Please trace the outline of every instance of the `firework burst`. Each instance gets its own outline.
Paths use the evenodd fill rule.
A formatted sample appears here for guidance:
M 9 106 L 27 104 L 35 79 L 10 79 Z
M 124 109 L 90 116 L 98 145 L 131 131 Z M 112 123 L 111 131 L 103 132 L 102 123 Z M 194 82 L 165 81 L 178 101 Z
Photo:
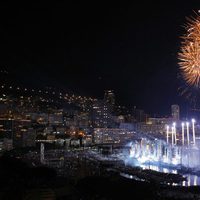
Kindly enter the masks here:
M 179 54 L 179 58 L 180 62 L 179 63 L 182 76 L 188 85 L 193 87 L 200 88 L 200 15 L 196 14 L 196 18 L 188 18 L 188 22 L 186 26 L 187 34 L 181 38 L 183 38 L 181 49 Z

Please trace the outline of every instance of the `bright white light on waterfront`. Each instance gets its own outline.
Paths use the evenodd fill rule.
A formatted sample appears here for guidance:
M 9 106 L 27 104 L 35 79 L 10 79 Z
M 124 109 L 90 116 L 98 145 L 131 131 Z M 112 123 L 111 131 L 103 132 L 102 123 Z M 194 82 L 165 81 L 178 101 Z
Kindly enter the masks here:
M 200 149 L 191 145 L 192 146 L 178 145 L 174 145 L 168 144 L 165 142 L 161 140 L 153 140 L 143 139 L 139 142 L 132 142 L 130 146 L 130 150 L 128 159 L 130 163 L 131 162 L 137 163 L 138 166 L 145 165 L 154 165 L 166 167 L 164 166 L 170 166 L 176 168 L 182 166 L 193 169 L 200 169 L 200 159 L 196 159 L 200 157 Z

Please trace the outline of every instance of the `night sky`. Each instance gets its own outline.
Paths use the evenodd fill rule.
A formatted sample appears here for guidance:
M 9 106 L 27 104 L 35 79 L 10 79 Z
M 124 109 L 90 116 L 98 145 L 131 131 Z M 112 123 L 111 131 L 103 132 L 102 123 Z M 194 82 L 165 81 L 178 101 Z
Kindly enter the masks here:
M 33 3 L 18 5 L 20 4 L 0 4 L 0 47 L 1 51 L 0 62 L 2 68 L 7 68 L 9 72 L 14 73 L 16 78 L 34 86 L 53 86 L 71 90 L 78 94 L 86 95 L 99 98 L 102 98 L 105 89 L 112 89 L 115 91 L 117 103 L 131 107 L 135 105 L 139 108 L 143 109 L 150 113 L 169 114 L 170 110 L 170 105 L 176 103 L 181 105 L 181 109 L 185 112 L 188 103 L 179 95 L 178 88 L 182 85 L 181 80 L 177 78 L 179 72 L 177 54 L 180 48 L 181 36 L 185 31 L 183 27 L 186 21 L 186 16 L 190 16 L 200 9 L 200 1 L 196 0 L 184 0 L 174 1 L 169 1 L 133 1 L 129 4 L 121 3 L 111 3 L 100 1 L 94 1 L 87 4 L 84 0 L 79 3 L 70 1 L 49 3 Z

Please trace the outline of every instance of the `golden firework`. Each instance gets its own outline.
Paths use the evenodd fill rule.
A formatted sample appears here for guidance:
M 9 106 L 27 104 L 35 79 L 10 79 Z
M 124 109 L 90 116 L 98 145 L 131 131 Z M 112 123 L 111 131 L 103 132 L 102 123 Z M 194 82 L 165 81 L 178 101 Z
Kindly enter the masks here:
M 179 52 L 179 56 L 180 62 L 179 63 L 181 72 L 183 77 L 187 83 L 188 85 L 197 87 L 198 89 L 200 86 L 200 16 L 196 14 L 196 18 L 189 18 L 186 27 L 187 32 L 185 36 L 182 36 L 183 40 L 180 53 Z

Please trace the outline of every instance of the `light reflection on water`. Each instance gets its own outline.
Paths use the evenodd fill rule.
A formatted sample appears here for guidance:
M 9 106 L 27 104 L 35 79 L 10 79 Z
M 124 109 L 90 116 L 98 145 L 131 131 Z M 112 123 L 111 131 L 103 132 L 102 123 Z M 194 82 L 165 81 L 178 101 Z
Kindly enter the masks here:
M 182 183 L 179 184 L 175 183 L 171 184 L 174 186 L 180 185 L 183 186 L 199 186 L 200 184 L 200 177 L 196 175 L 188 174 L 181 174 L 184 175 L 182 176 L 187 178 L 187 180 L 182 182 Z M 170 169 L 165 167 L 161 167 L 154 165 L 146 165 L 144 164 L 140 166 L 143 169 L 148 169 L 160 172 L 167 173 L 178 174 L 178 171 L 175 169 Z
M 192 175 L 188 174 L 183 176 L 187 178 L 187 181 L 183 181 L 182 183 L 182 186 L 196 186 L 200 185 L 200 177 L 196 176 L 198 175 Z
M 135 141 L 130 143 L 130 150 L 128 159 L 124 162 L 133 166 L 138 166 L 144 169 L 148 169 L 161 172 L 177 174 L 182 167 L 190 169 L 200 169 L 200 140 L 198 146 L 174 146 L 166 143 L 160 140 L 149 140 L 144 138 L 139 141 Z M 181 173 L 187 180 L 178 185 L 187 186 L 195 186 L 200 185 L 200 176 L 191 174 L 185 174 Z M 173 185 L 176 186 L 175 182 Z

